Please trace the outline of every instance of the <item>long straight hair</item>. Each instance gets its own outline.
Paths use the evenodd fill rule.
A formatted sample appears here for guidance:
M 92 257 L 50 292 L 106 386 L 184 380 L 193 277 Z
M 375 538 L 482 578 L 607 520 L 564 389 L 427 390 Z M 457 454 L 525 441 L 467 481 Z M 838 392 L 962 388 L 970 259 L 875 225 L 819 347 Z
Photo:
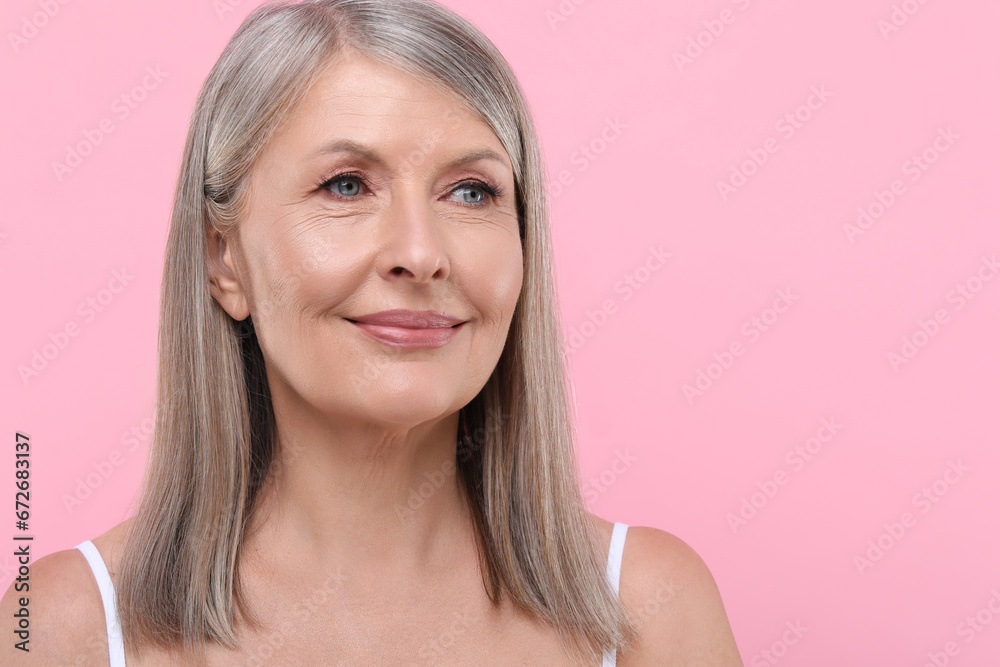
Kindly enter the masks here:
M 492 128 L 513 163 L 525 277 L 502 355 L 483 389 L 461 412 L 456 457 L 458 474 L 473 509 L 485 589 L 494 606 L 507 596 L 517 608 L 548 624 L 579 654 L 634 646 L 637 630 L 605 577 L 606 557 L 598 532 L 589 519 L 580 488 L 561 341 L 562 333 L 552 276 L 550 238 L 540 148 L 528 105 L 512 70 L 494 45 L 470 22 L 429 0 L 309 0 L 301 3 L 271 2 L 254 10 L 231 39 L 204 83 L 191 120 L 173 207 L 161 292 L 156 409 L 150 456 L 137 507 L 122 549 L 116 581 L 118 611 L 125 641 L 137 656 L 152 646 L 197 654 L 206 640 L 237 650 L 236 614 L 258 629 L 240 581 L 241 546 L 263 482 L 276 462 L 275 423 L 263 359 L 251 321 L 235 322 L 210 295 L 207 236 L 213 228 L 223 235 L 233 235 L 248 203 L 247 182 L 256 161 L 275 131 L 320 75 L 346 47 L 411 74 L 464 103 Z

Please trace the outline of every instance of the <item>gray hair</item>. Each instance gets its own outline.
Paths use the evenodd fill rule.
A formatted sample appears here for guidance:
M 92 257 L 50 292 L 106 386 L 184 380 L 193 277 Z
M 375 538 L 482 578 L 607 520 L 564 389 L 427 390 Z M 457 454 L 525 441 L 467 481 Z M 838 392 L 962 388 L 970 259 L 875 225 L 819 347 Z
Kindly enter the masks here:
M 518 609 L 551 626 L 578 651 L 626 648 L 636 642 L 636 629 L 605 577 L 605 555 L 595 526 L 590 522 L 580 489 L 561 344 L 562 336 L 550 262 L 550 236 L 539 143 L 525 97 L 509 65 L 496 48 L 471 22 L 428 0 L 308 0 L 302 3 L 270 2 L 252 12 L 231 39 L 204 83 L 191 121 L 173 207 L 161 294 L 156 415 L 150 458 L 136 512 L 127 533 L 116 581 L 118 611 L 126 642 L 137 655 L 150 646 L 189 650 L 209 638 L 231 648 L 241 647 L 233 627 L 236 612 L 256 624 L 240 584 L 240 547 L 262 483 L 275 463 L 273 414 L 262 355 L 251 325 L 234 321 L 210 295 L 207 233 L 233 234 L 246 212 L 249 176 L 275 131 L 329 64 L 347 47 L 409 73 L 459 101 L 486 121 L 506 150 L 513 167 L 524 262 L 524 281 L 503 353 L 485 387 L 461 412 L 457 468 L 474 512 L 487 594 L 496 606 L 506 594 Z

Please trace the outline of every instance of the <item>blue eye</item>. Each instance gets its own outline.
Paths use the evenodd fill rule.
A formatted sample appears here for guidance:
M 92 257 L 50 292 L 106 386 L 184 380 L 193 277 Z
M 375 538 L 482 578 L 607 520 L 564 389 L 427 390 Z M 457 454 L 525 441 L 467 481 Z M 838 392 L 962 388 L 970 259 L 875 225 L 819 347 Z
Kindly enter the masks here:
M 335 177 L 323 184 L 336 195 L 347 198 L 352 198 L 360 193 L 362 185 L 360 177 L 350 174 L 342 174 Z
M 476 180 L 462 182 L 454 187 L 450 194 L 454 202 L 471 207 L 483 207 L 489 199 L 495 199 L 503 195 L 499 187 Z M 365 179 L 361 174 L 348 172 L 333 176 L 320 185 L 337 198 L 351 200 L 360 195 L 365 187 Z
M 499 189 L 478 181 L 469 181 L 458 185 L 452 192 L 453 195 L 458 194 L 460 197 L 459 203 L 469 206 L 479 207 L 485 203 L 488 198 L 495 198 L 499 196 Z
M 462 202 L 468 204 L 477 204 L 482 202 L 486 197 L 485 191 L 481 188 L 467 186 L 463 186 L 453 191 L 460 194 Z

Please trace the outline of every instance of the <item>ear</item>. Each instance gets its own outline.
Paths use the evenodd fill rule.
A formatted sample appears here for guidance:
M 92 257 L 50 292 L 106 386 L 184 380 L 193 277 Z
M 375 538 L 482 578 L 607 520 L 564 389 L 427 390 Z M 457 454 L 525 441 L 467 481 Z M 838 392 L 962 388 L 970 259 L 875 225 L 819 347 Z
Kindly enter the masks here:
M 234 258 L 234 239 L 226 239 L 213 226 L 209 226 L 207 242 L 208 267 L 211 295 L 236 322 L 244 320 L 251 314 L 246 293 L 237 273 Z

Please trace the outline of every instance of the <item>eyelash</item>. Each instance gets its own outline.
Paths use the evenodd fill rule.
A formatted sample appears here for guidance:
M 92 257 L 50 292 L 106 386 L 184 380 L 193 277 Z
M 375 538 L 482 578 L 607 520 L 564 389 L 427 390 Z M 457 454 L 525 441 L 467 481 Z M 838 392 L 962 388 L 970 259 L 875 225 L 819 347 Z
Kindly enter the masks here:
M 464 187 L 473 187 L 482 190 L 490 199 L 495 200 L 503 196 L 504 190 L 497 184 L 491 181 L 484 181 L 476 179 L 466 179 L 452 187 L 453 192 Z M 335 198 L 345 201 L 350 201 L 355 198 L 340 195 L 333 191 L 330 186 L 340 180 L 351 178 L 358 180 L 367 188 L 368 184 L 367 180 L 362 174 L 355 172 L 344 172 L 335 175 L 323 181 L 318 187 L 325 189 Z M 482 202 L 475 204 L 456 202 L 464 206 L 475 208 L 485 206 L 487 202 L 485 198 Z

